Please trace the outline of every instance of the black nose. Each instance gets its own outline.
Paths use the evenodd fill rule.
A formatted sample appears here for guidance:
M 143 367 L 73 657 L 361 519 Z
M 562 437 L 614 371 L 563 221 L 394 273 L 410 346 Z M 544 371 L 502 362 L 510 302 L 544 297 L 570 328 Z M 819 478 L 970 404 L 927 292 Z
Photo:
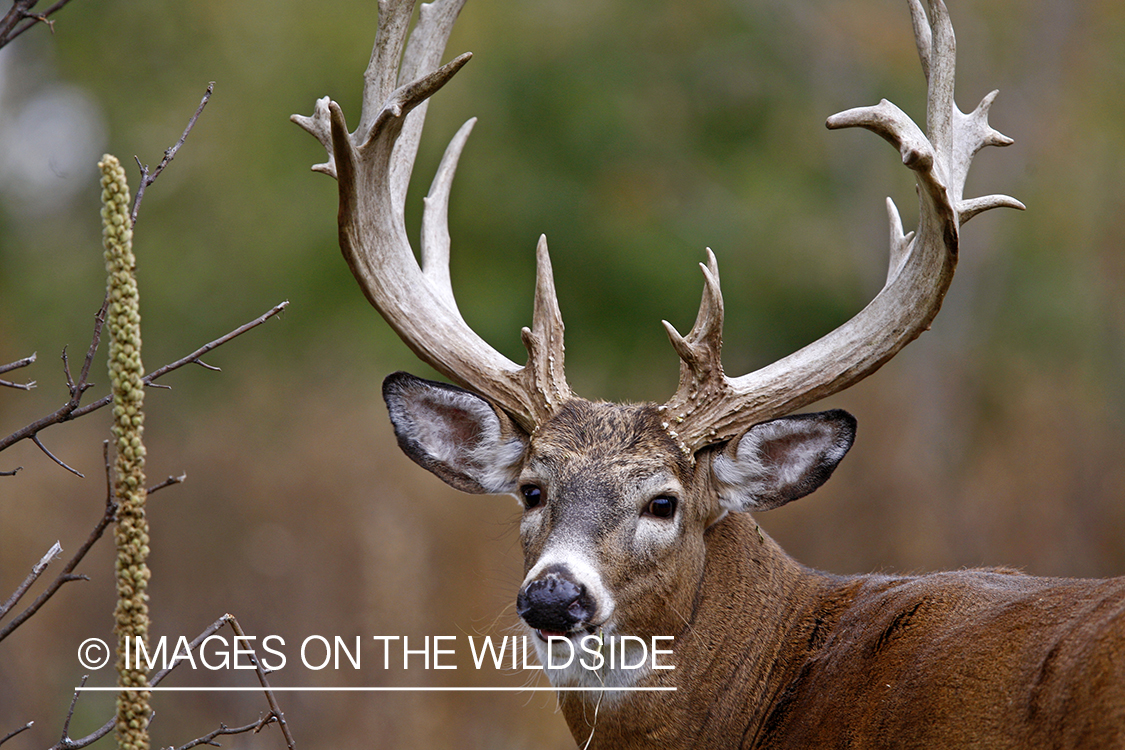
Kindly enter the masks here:
M 543 631 L 566 633 L 588 620 L 594 611 L 593 603 L 584 586 L 564 578 L 551 576 L 530 582 L 517 596 L 517 612 L 530 627 Z

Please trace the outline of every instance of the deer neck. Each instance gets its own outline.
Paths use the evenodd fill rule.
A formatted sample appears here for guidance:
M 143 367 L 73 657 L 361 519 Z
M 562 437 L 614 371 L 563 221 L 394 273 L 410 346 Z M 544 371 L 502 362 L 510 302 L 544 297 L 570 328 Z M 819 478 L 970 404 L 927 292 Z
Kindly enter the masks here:
M 675 692 L 638 692 L 605 696 L 601 700 L 565 693 L 560 702 L 569 725 L 581 748 L 593 732 L 589 748 L 706 747 L 732 736 L 754 737 L 776 698 L 768 686 L 786 685 L 802 664 L 807 650 L 793 644 L 808 644 L 810 636 L 798 633 L 808 622 L 829 579 L 794 562 L 747 514 L 732 514 L 706 532 L 706 560 L 689 623 L 676 635 L 670 660 L 676 669 L 650 673 L 637 685 L 675 687 Z

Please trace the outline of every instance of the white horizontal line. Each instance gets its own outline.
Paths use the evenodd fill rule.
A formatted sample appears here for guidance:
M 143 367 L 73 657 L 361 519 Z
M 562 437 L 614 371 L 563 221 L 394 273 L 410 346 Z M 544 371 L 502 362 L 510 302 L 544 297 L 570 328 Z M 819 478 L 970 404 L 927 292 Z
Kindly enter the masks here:
M 574 691 L 597 692 L 611 692 L 615 691 L 628 692 L 667 692 L 676 691 L 677 687 L 461 687 L 375 686 L 311 687 L 271 686 L 269 690 L 276 692 L 298 692 L 302 691 L 323 692 L 548 692 L 569 692 Z M 253 687 L 235 686 L 201 687 L 162 686 L 142 688 L 135 688 L 79 686 L 73 689 L 81 691 L 119 692 L 143 690 L 153 692 L 261 692 L 267 689 L 260 686 Z

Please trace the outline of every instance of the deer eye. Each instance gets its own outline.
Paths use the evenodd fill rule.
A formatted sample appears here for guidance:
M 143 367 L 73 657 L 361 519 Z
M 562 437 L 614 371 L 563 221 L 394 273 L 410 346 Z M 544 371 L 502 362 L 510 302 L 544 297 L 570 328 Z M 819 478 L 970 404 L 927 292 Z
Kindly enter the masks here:
M 523 503 L 526 509 L 532 509 L 540 505 L 542 501 L 542 491 L 538 486 L 530 484 L 520 486 L 520 492 L 523 498 Z
M 671 518 L 674 514 L 677 506 L 677 502 L 676 498 L 669 496 L 663 495 L 656 497 L 650 501 L 645 510 L 645 514 L 658 518 Z

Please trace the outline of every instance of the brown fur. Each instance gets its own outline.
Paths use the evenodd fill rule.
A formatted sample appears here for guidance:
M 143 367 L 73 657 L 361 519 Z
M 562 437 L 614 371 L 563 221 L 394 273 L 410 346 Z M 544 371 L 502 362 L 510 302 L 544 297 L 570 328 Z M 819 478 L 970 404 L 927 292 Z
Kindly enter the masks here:
M 542 500 L 526 511 L 521 526 L 527 588 L 551 579 L 599 603 L 575 622 L 571 635 L 596 631 L 639 636 L 673 636 L 673 669 L 626 676 L 642 687 L 675 687 L 676 692 L 560 692 L 562 711 L 579 746 L 594 748 L 1108 748 L 1125 746 L 1125 580 L 1041 579 L 1002 569 L 947 572 L 921 576 L 834 576 L 805 568 L 784 553 L 735 502 L 721 497 L 725 489 L 718 461 L 734 461 L 745 452 L 730 445 L 701 450 L 690 462 L 664 428 L 656 406 L 594 403 L 574 399 L 531 435 L 518 438 L 524 449 L 501 468 L 511 476 L 510 492 L 531 485 L 540 489 Z M 751 449 L 749 486 L 767 485 L 770 477 L 816 477 L 810 489 L 828 477 L 843 452 L 809 463 L 818 446 L 850 443 L 850 418 L 829 412 L 755 426 L 738 441 Z M 449 420 L 447 413 L 413 412 L 413 398 L 431 388 L 469 407 L 474 396 L 458 389 L 398 375 L 389 401 L 396 428 L 422 465 L 434 465 L 435 443 L 414 436 L 472 434 L 471 449 L 489 448 L 480 435 L 514 435 L 493 409 L 465 408 L 448 412 L 485 421 L 478 425 L 440 422 L 419 430 L 423 419 Z M 652 496 L 674 495 L 679 502 L 674 519 L 644 517 Z M 811 425 L 844 430 L 819 442 Z M 561 673 L 550 675 L 558 683 L 577 678 Z
M 834 576 L 803 568 L 761 532 L 750 515 L 733 513 L 707 530 L 706 520 L 716 515 L 706 452 L 693 474 L 646 408 L 572 402 L 560 417 L 542 428 L 532 442 L 532 457 L 556 456 L 560 481 L 603 476 L 615 483 L 669 461 L 689 489 L 685 502 L 686 529 L 674 559 L 656 562 L 674 569 L 674 582 L 662 581 L 660 597 L 641 584 L 667 575 L 603 548 L 611 586 L 640 611 L 627 617 L 628 628 L 642 635 L 675 634 L 673 671 L 654 674 L 642 684 L 676 686 L 677 693 L 633 693 L 623 700 L 603 702 L 594 721 L 593 699 L 563 693 L 563 712 L 580 747 L 594 730 L 590 748 L 973 748 L 1112 748 L 1125 746 L 1125 581 L 1041 579 L 1009 570 L 968 570 L 920 576 Z M 527 566 L 535 560 L 535 546 L 528 549 Z
M 1003 570 L 969 570 L 914 577 L 867 576 L 835 577 L 802 567 L 759 531 L 751 517 L 735 513 L 705 533 L 706 565 L 689 623 L 676 635 L 674 670 L 650 678 L 645 684 L 676 686 L 677 693 L 640 693 L 601 707 L 590 747 L 615 748 L 1121 748 L 1125 739 L 1125 581 L 1043 579 Z M 563 697 L 564 714 L 580 746 L 590 734 L 591 712 L 579 697 Z

